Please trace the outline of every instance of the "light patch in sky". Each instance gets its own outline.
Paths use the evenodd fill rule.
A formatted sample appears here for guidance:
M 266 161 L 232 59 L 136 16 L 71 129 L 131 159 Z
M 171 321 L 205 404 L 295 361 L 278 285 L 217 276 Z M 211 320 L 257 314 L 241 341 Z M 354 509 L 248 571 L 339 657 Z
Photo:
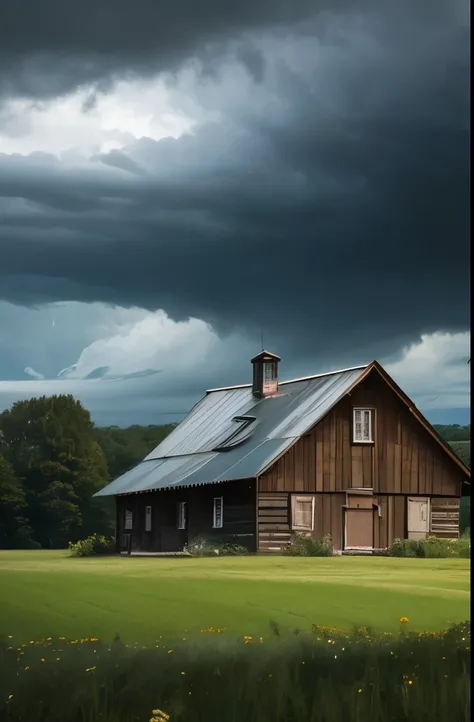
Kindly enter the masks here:
M 51 101 L 36 102 L 15 99 L 8 102 L 0 111 L 0 152 L 26 154 L 38 151 L 47 152 L 59 155 L 64 152 L 74 150 L 86 156 L 99 152 L 104 153 L 120 148 L 144 136 L 156 140 L 167 137 L 177 138 L 193 129 L 197 120 L 189 114 L 194 108 L 188 99 L 183 103 L 186 107 L 185 111 L 180 107 L 179 92 L 172 95 L 163 79 L 154 78 L 149 80 L 121 81 L 107 94 L 98 92 L 93 88 L 81 89 L 74 93 Z M 198 114 L 198 106 L 194 107 Z
M 176 322 L 162 310 L 151 312 L 141 309 L 70 303 L 29 310 L 16 307 L 17 322 L 24 324 L 30 314 L 33 326 L 41 331 L 43 342 L 39 348 L 32 333 L 29 362 L 24 371 L 31 379 L 0 381 L 0 410 L 8 407 L 17 400 L 47 394 L 71 393 L 83 402 L 97 422 L 124 425 L 132 423 L 161 423 L 182 418 L 208 388 L 251 381 L 250 357 L 256 352 L 255 342 L 235 332 L 221 338 L 205 321 L 195 318 Z M 470 407 L 470 367 L 467 363 L 470 353 L 470 333 L 439 333 L 422 336 L 418 342 L 404 349 L 397 360 L 378 359 L 401 387 L 423 411 Z M 75 318 L 75 338 L 90 336 L 80 352 L 68 358 L 69 365 L 46 376 L 39 360 L 52 370 L 51 360 L 42 355 L 45 348 L 65 345 Z M 282 379 L 295 377 L 295 369 L 283 359 L 280 372 Z M 315 358 L 313 368 L 307 358 L 306 371 L 311 374 L 323 371 Z M 28 351 L 23 337 L 22 354 Z M 335 358 L 334 368 L 340 367 Z M 81 329 L 83 322 L 88 328 Z

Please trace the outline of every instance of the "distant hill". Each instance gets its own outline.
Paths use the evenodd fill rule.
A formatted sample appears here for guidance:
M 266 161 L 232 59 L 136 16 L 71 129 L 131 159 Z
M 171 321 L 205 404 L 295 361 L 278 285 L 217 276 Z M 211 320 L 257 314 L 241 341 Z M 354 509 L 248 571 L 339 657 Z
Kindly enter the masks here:
M 449 442 L 451 447 L 459 458 L 470 468 L 471 462 L 471 441 L 455 441 L 453 442 Z

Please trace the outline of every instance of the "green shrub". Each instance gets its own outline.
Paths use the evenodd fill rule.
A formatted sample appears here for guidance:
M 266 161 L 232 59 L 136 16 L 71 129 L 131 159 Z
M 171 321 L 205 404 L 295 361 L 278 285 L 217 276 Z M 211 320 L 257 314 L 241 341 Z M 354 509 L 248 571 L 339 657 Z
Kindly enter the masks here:
M 153 641 L 145 649 L 140 645 L 125 646 L 118 638 L 111 644 L 94 638 L 75 640 L 52 638 L 20 646 L 17 640 L 0 640 L 0 719 L 8 722 L 145 722 L 151 719 L 174 722 L 413 722 L 466 722 L 470 717 L 470 624 L 465 623 L 440 633 L 412 634 L 405 627 L 403 634 L 376 635 L 366 628 L 348 631 L 315 626 L 312 633 L 286 633 L 277 628 L 263 638 L 232 638 L 218 629 L 209 628 L 206 634 Z
M 333 545 L 331 536 L 327 535 L 320 539 L 315 539 L 300 533 L 295 533 L 292 536 L 289 544 L 285 547 L 284 552 L 285 555 L 294 556 L 303 556 L 326 557 L 333 555 Z
M 248 555 L 249 551 L 247 548 L 241 545 L 230 542 L 225 542 L 202 536 L 199 536 L 192 540 L 184 549 L 192 556 L 206 557 L 213 556 L 225 556 Z
M 115 554 L 115 541 L 113 537 L 107 537 L 97 534 L 93 534 L 93 535 L 83 540 L 81 540 L 75 543 L 71 542 L 69 543 L 68 548 L 72 557 L 83 557 L 97 555 Z
M 429 536 L 425 539 L 416 540 L 412 539 L 395 539 L 388 550 L 388 554 L 395 557 L 430 558 L 470 558 L 470 540 L 465 538 L 459 539 L 443 539 L 431 536 Z

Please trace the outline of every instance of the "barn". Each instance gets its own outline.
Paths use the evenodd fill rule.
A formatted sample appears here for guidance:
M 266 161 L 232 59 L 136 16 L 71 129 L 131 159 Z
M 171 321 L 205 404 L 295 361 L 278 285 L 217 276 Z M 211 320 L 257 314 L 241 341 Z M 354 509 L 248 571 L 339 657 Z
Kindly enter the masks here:
M 280 553 L 295 531 L 320 538 L 330 533 L 335 550 L 368 552 L 389 546 L 395 538 L 421 538 L 431 535 L 452 539 L 459 535 L 459 505 L 461 495 L 470 492 L 470 471 L 378 362 L 287 381 L 279 381 L 280 357 L 265 350 L 251 360 L 253 370 L 252 383 L 209 390 L 184 419 L 141 463 L 107 485 L 96 496 L 115 496 L 117 551 L 156 553 L 180 551 L 196 537 L 241 544 L 253 552 Z

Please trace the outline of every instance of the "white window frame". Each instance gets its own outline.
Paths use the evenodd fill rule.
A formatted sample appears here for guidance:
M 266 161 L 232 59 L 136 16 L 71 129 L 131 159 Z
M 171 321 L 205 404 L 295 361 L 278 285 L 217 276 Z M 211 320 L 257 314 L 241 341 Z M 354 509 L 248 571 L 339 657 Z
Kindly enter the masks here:
M 187 525 L 187 501 L 179 501 L 177 508 L 177 528 L 180 530 L 185 530 Z
M 133 529 L 133 511 L 126 509 L 125 512 L 124 525 L 124 529 L 125 531 L 129 531 Z
M 312 532 L 314 529 L 315 495 L 297 495 L 293 494 L 291 497 L 291 527 L 293 531 Z M 295 520 L 296 505 L 300 503 L 308 504 L 311 503 L 311 521 L 309 526 L 297 524 Z
M 213 528 L 215 529 L 223 527 L 223 516 L 224 512 L 223 497 L 215 497 L 213 500 Z M 217 515 L 217 502 L 220 502 L 220 520 L 218 520 Z
M 147 532 L 151 532 L 152 530 L 152 507 L 149 505 L 145 507 L 145 531 Z
M 375 409 L 368 407 L 354 407 L 353 410 L 353 444 L 374 444 L 374 437 L 373 432 L 374 422 L 373 424 Z M 361 438 L 357 438 L 356 430 L 357 426 L 357 417 L 356 419 L 358 413 L 362 414 L 365 413 L 369 413 L 368 432 L 368 439 Z M 361 429 L 362 427 L 362 417 L 361 419 Z

